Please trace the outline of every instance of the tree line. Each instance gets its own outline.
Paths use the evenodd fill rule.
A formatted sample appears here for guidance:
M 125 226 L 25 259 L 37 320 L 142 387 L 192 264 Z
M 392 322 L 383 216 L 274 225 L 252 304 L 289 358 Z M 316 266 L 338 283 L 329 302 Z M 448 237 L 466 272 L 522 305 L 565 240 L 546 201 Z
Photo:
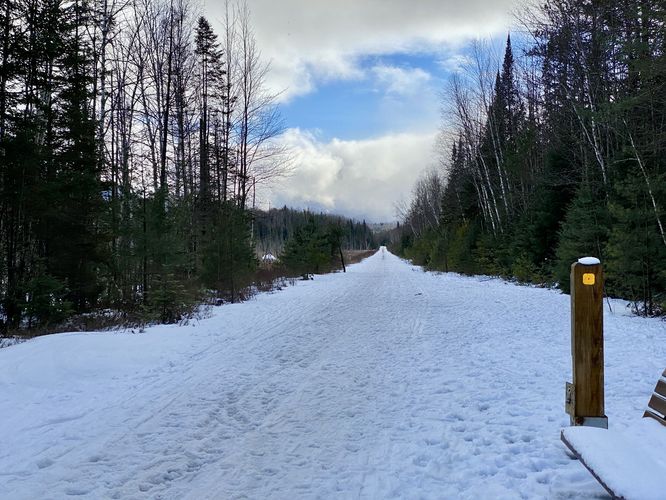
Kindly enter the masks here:
M 261 60 L 245 3 L 227 3 L 219 32 L 186 0 L 4 0 L 0 5 L 0 332 L 52 324 L 77 313 L 109 308 L 164 321 L 174 321 L 201 296 L 202 290 L 220 291 L 234 296 L 248 280 L 256 263 L 250 227 L 255 188 L 282 173 L 288 158 L 275 139 L 283 131 L 274 95 L 265 88 L 268 66 Z
M 466 68 L 454 75 L 444 93 L 445 123 L 446 130 L 441 158 L 442 168 L 428 173 L 417 182 L 411 203 L 402 213 L 403 226 L 396 249 L 417 261 L 437 269 L 513 277 L 526 282 L 558 284 L 565 291 L 569 286 L 569 267 L 579 256 L 590 255 L 602 258 L 607 276 L 607 293 L 632 300 L 637 311 L 647 315 L 662 313 L 666 304 L 666 233 L 664 215 L 666 194 L 666 6 L 660 1 L 587 2 L 582 0 L 546 1 L 537 9 L 520 14 L 525 41 L 518 57 L 508 37 L 502 61 L 495 61 L 488 46 L 476 42 Z
M 260 257 L 269 254 L 276 256 L 282 255 L 286 244 L 306 226 L 311 225 L 313 230 L 325 232 L 329 228 L 335 228 L 335 232 L 340 232 L 340 247 L 345 250 L 369 250 L 377 247 L 374 235 L 371 229 L 365 221 L 361 222 L 330 214 L 312 212 L 308 210 L 297 210 L 286 207 L 279 209 L 274 208 L 267 211 L 255 210 L 254 231 L 257 252 Z

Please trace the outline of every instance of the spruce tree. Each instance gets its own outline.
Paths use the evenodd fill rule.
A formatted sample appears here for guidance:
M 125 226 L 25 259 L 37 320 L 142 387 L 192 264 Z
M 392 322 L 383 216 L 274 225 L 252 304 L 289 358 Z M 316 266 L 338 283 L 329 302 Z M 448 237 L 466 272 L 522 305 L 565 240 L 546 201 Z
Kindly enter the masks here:
M 101 290 L 98 281 L 99 269 L 104 263 L 101 246 L 106 239 L 99 225 L 101 214 L 107 208 L 108 194 L 102 192 L 95 134 L 95 123 L 91 108 L 92 94 L 91 47 L 85 36 L 90 14 L 90 7 L 86 0 L 76 0 L 63 11 L 62 56 L 59 61 L 62 69 L 62 87 L 57 96 L 59 104 L 56 139 L 57 144 L 52 160 L 54 173 L 46 195 L 52 199 L 54 208 L 44 214 L 45 246 L 48 252 L 47 258 L 49 273 L 64 281 L 68 289 L 67 297 L 78 311 L 83 311 L 95 305 Z
M 608 237 L 610 225 L 610 217 L 603 195 L 598 191 L 593 191 L 588 185 L 582 184 L 567 211 L 559 235 L 559 240 L 556 252 L 557 261 L 555 271 L 555 279 L 563 291 L 569 291 L 570 285 L 570 265 L 579 258 L 586 256 L 593 256 L 603 260 L 605 256 L 604 250 Z
M 652 315 L 657 312 L 662 312 L 666 302 L 659 292 L 666 289 L 666 274 L 663 267 L 666 262 L 666 251 L 654 221 L 651 202 L 645 190 L 643 181 L 639 172 L 630 171 L 624 180 L 616 183 L 615 196 L 610 205 L 610 212 L 613 222 L 606 249 L 607 259 L 606 271 L 608 280 L 606 289 L 612 294 L 634 301 L 636 311 L 647 315 Z M 654 184 L 659 187 L 658 196 L 664 200 L 666 179 Z
M 239 298 L 239 291 L 248 285 L 252 273 L 256 267 L 257 263 L 254 253 L 254 246 L 250 230 L 250 214 L 228 202 L 216 210 L 212 219 L 208 238 L 202 250 L 202 259 L 201 279 L 206 287 L 215 290 L 224 297 L 228 296 L 233 303 Z

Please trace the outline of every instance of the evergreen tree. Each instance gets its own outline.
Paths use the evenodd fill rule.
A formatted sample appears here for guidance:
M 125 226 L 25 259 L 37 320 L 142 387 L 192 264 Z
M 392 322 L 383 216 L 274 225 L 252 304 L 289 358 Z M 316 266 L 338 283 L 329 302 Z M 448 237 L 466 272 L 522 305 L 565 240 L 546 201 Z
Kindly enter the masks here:
M 297 229 L 292 238 L 288 240 L 280 259 L 289 270 L 295 273 L 304 275 L 313 274 L 328 270 L 335 265 L 340 265 L 339 254 L 341 249 L 342 233 L 340 226 L 335 225 L 323 226 L 318 224 L 315 218 L 310 218 L 307 224 Z
M 210 113 L 209 100 L 215 88 L 222 88 L 222 55 L 216 35 L 206 18 L 200 17 L 197 24 L 196 33 L 196 43 L 195 54 L 199 57 L 200 97 L 199 147 L 199 202 L 202 207 L 209 206 L 211 199 L 210 138 Z
M 56 121 L 57 132 L 54 141 L 58 144 L 52 159 L 52 181 L 45 185 L 44 198 L 51 201 L 50 206 L 59 208 L 46 210 L 43 219 L 43 244 L 47 250 L 47 268 L 50 274 L 65 283 L 68 289 L 67 298 L 79 312 L 95 306 L 101 290 L 98 283 L 99 267 L 103 262 L 101 247 L 107 236 L 100 231 L 99 219 L 105 207 L 103 201 L 95 134 L 95 122 L 90 108 L 92 79 L 91 74 L 90 45 L 84 39 L 90 8 L 85 0 L 75 0 L 63 13 L 62 57 L 60 61 L 62 72 L 62 88 L 57 97 L 60 109 Z
M 651 202 L 644 189 L 644 185 L 639 172 L 631 172 L 624 180 L 616 184 L 616 196 L 610 206 L 610 212 L 613 218 L 613 222 L 606 249 L 607 259 L 606 271 L 608 280 L 606 288 L 609 292 L 634 302 L 636 310 L 646 315 L 652 315 L 657 312 L 661 313 L 666 302 L 659 292 L 666 290 L 666 275 L 661 264 L 666 261 L 666 251 L 653 218 Z M 660 188 L 659 196 L 662 200 L 666 194 L 663 190 L 665 179 L 656 184 Z
M 252 273 L 256 269 L 257 262 L 254 252 L 250 229 L 250 215 L 245 211 L 237 207 L 233 203 L 227 202 L 217 210 L 211 225 L 211 235 L 203 249 L 202 280 L 205 286 L 217 290 L 222 296 L 228 296 L 233 303 L 239 299 L 239 291 L 250 284 Z

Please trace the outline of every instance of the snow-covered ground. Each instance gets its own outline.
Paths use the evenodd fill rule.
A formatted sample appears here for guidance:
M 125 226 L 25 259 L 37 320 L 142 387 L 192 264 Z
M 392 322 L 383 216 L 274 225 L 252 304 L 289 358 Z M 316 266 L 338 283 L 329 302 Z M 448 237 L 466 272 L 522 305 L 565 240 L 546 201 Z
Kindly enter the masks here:
M 12 499 L 64 498 L 70 495 L 91 498 L 272 498 L 604 498 L 604 492 L 578 462 L 570 459 L 559 439 L 560 428 L 569 424 L 564 411 L 564 385 L 570 378 L 569 297 L 552 290 L 518 286 L 494 279 L 426 273 L 383 251 L 340 274 L 321 276 L 273 294 L 260 295 L 248 303 L 217 307 L 210 318 L 185 326 L 158 326 L 141 333 L 83 333 L 52 335 L 0 350 L 0 497 Z M 606 314 L 606 407 L 611 427 L 621 428 L 640 418 L 657 378 L 666 365 L 666 323 L 634 317 L 619 310 Z

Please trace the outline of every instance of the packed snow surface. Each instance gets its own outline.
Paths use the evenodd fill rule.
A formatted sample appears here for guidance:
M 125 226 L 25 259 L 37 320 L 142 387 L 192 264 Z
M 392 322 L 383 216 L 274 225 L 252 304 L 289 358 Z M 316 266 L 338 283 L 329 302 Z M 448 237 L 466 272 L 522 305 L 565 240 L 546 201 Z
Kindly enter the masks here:
M 0 497 L 9 499 L 114 498 L 218 499 L 373 498 L 604 498 L 604 491 L 581 465 L 570 457 L 558 436 L 569 421 L 564 409 L 565 380 L 571 380 L 569 297 L 553 290 L 519 286 L 495 279 L 426 273 L 383 250 L 343 273 L 326 275 L 244 303 L 215 308 L 210 318 L 184 326 L 157 326 L 143 332 L 54 334 L 0 350 Z M 611 429 L 622 429 L 639 419 L 666 361 L 666 325 L 661 321 L 630 317 L 619 302 L 611 313 L 606 309 L 606 407 Z

